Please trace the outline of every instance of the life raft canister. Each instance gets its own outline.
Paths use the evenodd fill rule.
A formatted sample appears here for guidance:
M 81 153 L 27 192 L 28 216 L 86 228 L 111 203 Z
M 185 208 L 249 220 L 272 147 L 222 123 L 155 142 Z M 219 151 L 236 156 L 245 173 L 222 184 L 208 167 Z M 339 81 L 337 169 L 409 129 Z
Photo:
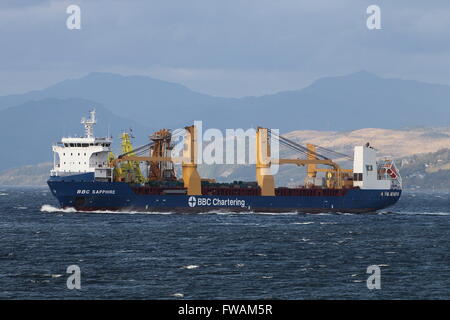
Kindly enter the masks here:
M 391 165 L 392 166 L 388 167 L 386 171 L 389 176 L 394 179 L 398 178 L 397 177 L 397 174 L 393 166 Z

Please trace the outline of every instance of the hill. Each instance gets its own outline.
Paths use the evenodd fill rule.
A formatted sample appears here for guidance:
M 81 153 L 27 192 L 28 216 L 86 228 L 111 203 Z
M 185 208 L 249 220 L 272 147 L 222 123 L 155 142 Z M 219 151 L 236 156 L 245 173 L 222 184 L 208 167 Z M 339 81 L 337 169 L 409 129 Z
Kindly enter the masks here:
M 50 173 L 51 168 L 53 167 L 53 163 L 43 163 L 35 165 L 22 166 L 18 168 L 11 169 L 0 172 L 0 186 L 41 186 L 45 185 Z
M 306 130 L 348 131 L 364 128 L 383 128 L 392 129 L 415 126 L 450 126 L 450 86 L 407 80 L 382 78 L 370 73 L 364 71 L 343 76 L 322 78 L 303 89 L 256 97 L 232 98 L 214 97 L 192 91 L 184 86 L 143 76 L 124 76 L 107 73 L 92 73 L 82 78 L 63 81 L 43 90 L 29 92 L 24 94 L 4 96 L 0 97 L 0 110 L 22 104 L 28 101 L 51 98 L 65 99 L 74 98 L 89 100 L 102 105 L 112 112 L 151 127 L 157 124 L 162 127 L 177 128 L 197 120 L 203 120 L 208 127 L 227 128 L 247 128 L 259 125 L 279 129 L 283 132 L 301 129 Z
M 421 189 L 426 190 L 439 189 L 450 190 L 450 149 L 447 148 L 434 152 L 406 157 L 398 160 L 400 169 L 404 183 L 404 185 L 411 189 Z

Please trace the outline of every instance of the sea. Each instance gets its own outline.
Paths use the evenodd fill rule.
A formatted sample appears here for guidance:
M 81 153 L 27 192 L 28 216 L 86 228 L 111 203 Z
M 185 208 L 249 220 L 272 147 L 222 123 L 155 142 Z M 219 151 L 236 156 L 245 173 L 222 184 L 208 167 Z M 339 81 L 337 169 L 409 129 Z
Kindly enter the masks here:
M 368 214 L 229 213 L 225 212 L 212 212 L 200 214 L 122 212 L 100 212 L 86 213 L 59 209 L 57 203 L 47 188 L 0 187 L 0 299 L 296 299 L 450 299 L 450 192 L 434 192 L 405 191 L 397 205 L 382 211 Z

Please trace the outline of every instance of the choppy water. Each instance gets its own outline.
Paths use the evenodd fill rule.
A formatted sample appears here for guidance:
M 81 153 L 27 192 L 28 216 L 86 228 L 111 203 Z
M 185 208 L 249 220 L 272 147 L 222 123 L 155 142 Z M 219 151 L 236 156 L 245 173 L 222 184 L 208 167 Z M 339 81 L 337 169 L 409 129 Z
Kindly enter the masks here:
M 241 298 L 258 299 L 331 299 L 335 298 L 350 299 L 450 299 L 450 194 L 406 193 L 398 204 L 387 212 L 376 214 L 322 214 L 318 215 L 298 214 L 202 214 L 78 213 L 71 210 L 61 211 L 46 188 L 0 188 L 0 299 L 18 298 L 35 299 L 50 298 L 191 299 Z M 67 278 L 66 267 L 76 264 L 81 268 L 81 290 L 68 290 L 66 284 Z M 381 265 L 381 290 L 369 290 L 366 285 L 368 265 Z

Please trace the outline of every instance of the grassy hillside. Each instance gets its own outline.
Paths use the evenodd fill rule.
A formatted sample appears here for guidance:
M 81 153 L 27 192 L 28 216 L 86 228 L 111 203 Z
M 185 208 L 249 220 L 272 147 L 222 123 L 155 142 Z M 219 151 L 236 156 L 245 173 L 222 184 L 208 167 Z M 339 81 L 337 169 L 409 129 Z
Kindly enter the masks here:
M 0 185 L 7 186 L 34 186 L 45 185 L 52 167 L 54 163 L 41 163 L 41 164 L 25 166 L 0 172 Z
M 354 145 L 363 145 L 368 142 L 377 149 L 379 156 L 390 156 L 396 158 L 401 158 L 413 155 L 433 152 L 450 147 L 450 128 L 445 127 L 441 128 L 417 128 L 397 130 L 370 128 L 363 129 L 345 132 L 327 131 L 294 131 L 286 134 L 286 137 L 304 143 L 308 142 L 342 152 L 352 154 Z
M 398 161 L 403 180 L 405 187 L 413 189 L 450 189 L 450 149 L 443 149 L 436 152 L 421 154 L 402 158 Z

